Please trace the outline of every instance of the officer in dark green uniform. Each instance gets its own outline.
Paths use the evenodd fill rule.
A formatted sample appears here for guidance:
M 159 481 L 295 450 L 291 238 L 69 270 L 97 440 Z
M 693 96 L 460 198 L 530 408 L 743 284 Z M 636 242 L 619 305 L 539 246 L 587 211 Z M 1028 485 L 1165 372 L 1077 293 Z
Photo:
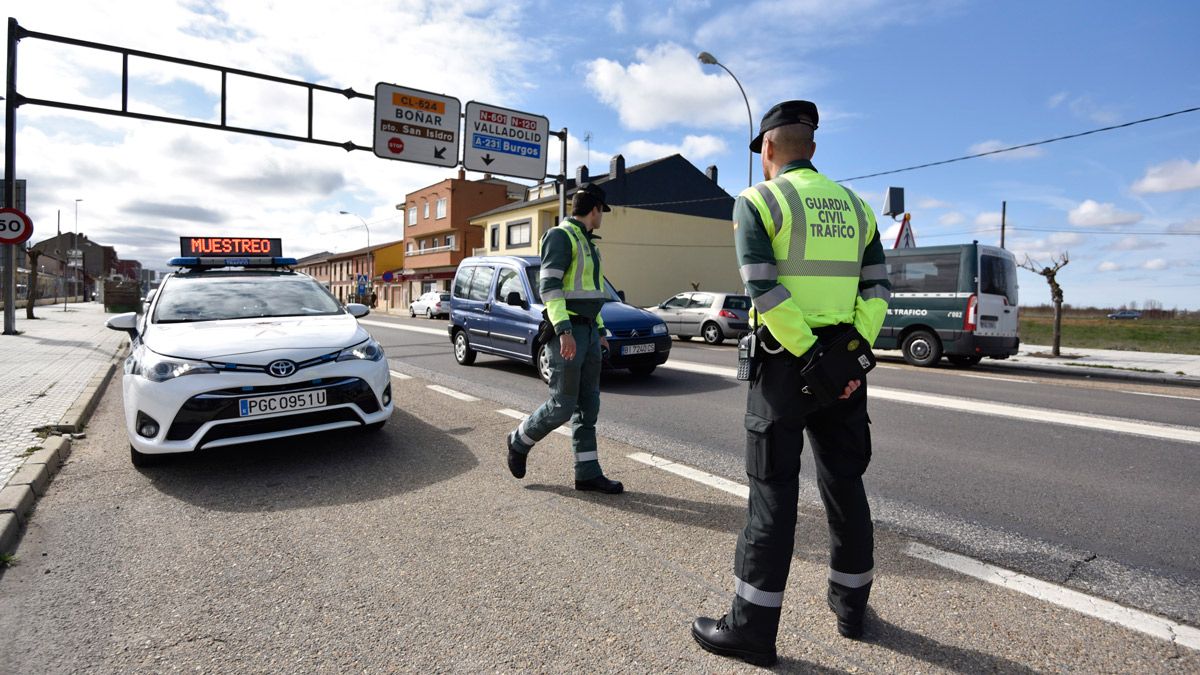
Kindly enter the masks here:
M 827 513 L 831 546 L 827 597 L 842 637 L 861 638 L 868 597 L 874 575 L 873 528 L 862 479 L 872 454 L 865 381 L 852 380 L 836 402 L 820 409 L 804 391 L 800 373 L 818 342 L 828 344 L 852 329 L 872 344 L 882 325 L 890 295 L 885 261 L 873 214 L 857 195 L 818 173 L 810 160 L 815 152 L 816 106 L 809 101 L 787 101 L 772 108 L 763 118 L 750 150 L 761 153 L 765 181 L 743 191 L 734 205 L 735 242 L 742 278 L 753 300 L 756 329 L 767 352 L 749 386 L 745 423 L 747 431 L 746 465 L 750 489 L 747 523 L 737 542 L 732 609 L 720 619 L 697 618 L 692 627 L 693 638 L 708 651 L 766 666 L 776 661 L 776 637 L 794 543 L 803 432 L 807 430 L 813 449 L 819 491 Z
M 595 426 L 600 406 L 599 382 L 603 349 L 607 347 L 600 310 L 607 297 L 595 230 L 600 227 L 604 212 L 611 211 L 601 187 L 589 183 L 580 187 L 573 196 L 571 216 L 543 236 L 541 248 L 540 292 L 553 332 L 550 344 L 551 364 L 550 399 L 507 436 L 508 467 L 515 478 L 525 477 L 527 454 L 536 443 L 569 419 L 572 423 L 572 441 L 575 458 L 575 489 L 614 494 L 623 492 L 623 485 L 604 476 L 598 460 Z

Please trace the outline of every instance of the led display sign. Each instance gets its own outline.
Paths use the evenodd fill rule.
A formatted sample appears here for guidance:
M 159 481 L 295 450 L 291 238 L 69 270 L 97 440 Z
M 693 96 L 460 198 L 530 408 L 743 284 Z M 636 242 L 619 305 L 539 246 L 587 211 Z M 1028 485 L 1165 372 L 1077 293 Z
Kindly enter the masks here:
M 238 255 L 243 256 L 282 257 L 281 238 L 241 237 L 180 237 L 181 255 L 185 257 Z

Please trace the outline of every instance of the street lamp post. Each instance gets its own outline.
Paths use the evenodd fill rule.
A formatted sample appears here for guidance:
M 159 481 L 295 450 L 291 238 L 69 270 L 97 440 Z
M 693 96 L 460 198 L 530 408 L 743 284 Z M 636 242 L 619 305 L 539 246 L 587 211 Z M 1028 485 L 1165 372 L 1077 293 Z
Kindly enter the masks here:
M 721 63 L 711 54 L 705 51 L 701 51 L 697 56 L 698 60 L 702 63 L 708 65 L 717 65 L 726 71 L 738 86 L 745 102 L 748 116 L 749 126 L 749 139 L 752 143 L 755 135 L 754 132 L 753 119 L 748 98 L 742 86 L 736 77 L 725 65 Z M 748 186 L 753 184 L 753 152 L 749 152 L 748 163 Z
M 78 216 L 79 202 L 84 201 L 81 197 L 74 200 L 75 204 L 75 218 L 74 229 L 72 238 L 73 242 L 72 247 L 72 251 L 77 250 L 78 226 Z M 76 286 L 82 286 L 79 282 L 79 275 L 78 271 L 79 267 L 76 267 L 76 272 L 73 276 L 76 282 Z M 68 252 L 68 265 L 71 256 L 71 252 Z M 80 256 L 80 265 L 82 265 L 82 256 Z
M 352 215 L 359 219 L 366 231 L 367 237 L 368 259 L 368 277 L 370 280 L 372 287 L 374 280 L 373 259 L 373 255 L 370 249 L 370 233 L 369 228 L 365 220 L 360 216 L 358 214 L 342 210 L 340 210 L 338 214 L 347 215 Z

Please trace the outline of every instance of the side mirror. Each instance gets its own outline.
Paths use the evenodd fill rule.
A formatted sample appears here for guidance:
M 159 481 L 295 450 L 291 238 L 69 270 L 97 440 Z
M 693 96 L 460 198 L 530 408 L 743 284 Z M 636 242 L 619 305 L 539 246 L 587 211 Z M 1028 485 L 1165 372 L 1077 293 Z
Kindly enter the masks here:
M 370 313 L 369 307 L 363 304 L 357 303 L 348 303 L 346 306 L 347 311 L 356 318 L 362 318 Z
M 624 291 L 623 290 L 619 290 L 618 289 L 617 294 L 621 301 L 624 302 L 626 301 L 626 295 Z
M 511 291 L 506 295 L 505 302 L 507 305 L 520 307 L 524 308 L 526 305 L 518 291 Z
M 129 312 L 116 315 L 107 320 L 106 325 L 109 329 L 127 332 L 131 338 L 137 337 L 138 333 L 137 328 L 138 316 L 136 312 Z

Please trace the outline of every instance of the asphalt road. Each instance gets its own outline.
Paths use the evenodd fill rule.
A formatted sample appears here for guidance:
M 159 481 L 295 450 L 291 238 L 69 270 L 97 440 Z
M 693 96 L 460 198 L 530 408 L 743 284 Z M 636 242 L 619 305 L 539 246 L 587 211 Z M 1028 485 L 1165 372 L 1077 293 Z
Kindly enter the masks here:
M 871 377 L 870 387 L 885 395 L 872 397 L 873 461 L 866 479 L 877 522 L 896 531 L 1047 580 L 1077 588 L 1196 625 L 1200 623 L 1200 551 L 1195 542 L 1195 523 L 1200 521 L 1200 449 L 1195 442 L 1155 436 L 1155 424 L 1196 430 L 1200 392 L 1190 389 L 951 368 L 921 369 L 885 362 Z M 694 370 L 732 370 L 736 357 L 732 343 L 716 346 L 675 341 L 669 364 L 643 380 L 623 371 L 605 372 L 600 432 L 609 437 L 744 483 L 742 414 L 745 388 L 733 378 Z M 392 367 L 529 413 L 546 398 L 546 389 L 531 367 L 481 354 L 473 367 L 461 367 L 454 361 L 443 321 L 370 316 L 370 330 L 384 344 Z M 911 391 L 945 400 L 999 404 L 1004 416 L 909 403 Z M 1150 422 L 1150 435 L 1094 427 L 1091 420 Z M 802 498 L 818 503 L 814 485 L 804 480 Z M 1075 424 L 1045 420 L 1056 413 L 1067 413 Z M 811 479 L 811 463 L 803 462 L 803 473 Z

